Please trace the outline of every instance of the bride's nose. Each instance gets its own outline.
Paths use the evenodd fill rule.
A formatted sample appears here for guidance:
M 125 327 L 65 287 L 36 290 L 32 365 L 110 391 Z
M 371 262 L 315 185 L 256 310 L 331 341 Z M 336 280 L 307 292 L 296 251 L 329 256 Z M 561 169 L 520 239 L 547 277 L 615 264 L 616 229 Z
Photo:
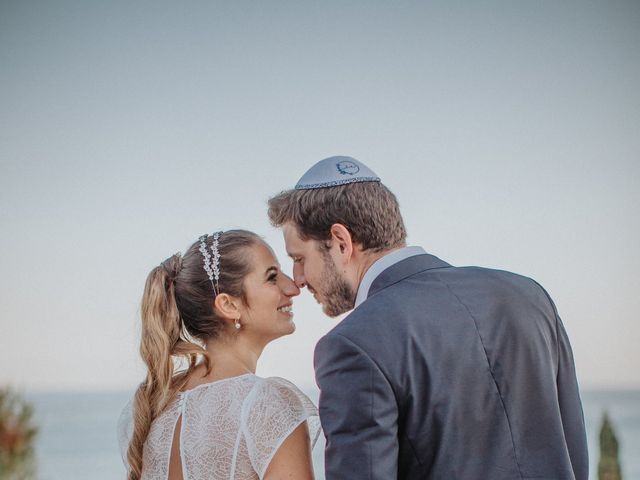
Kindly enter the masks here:
M 281 289 L 286 296 L 291 297 L 296 296 L 300 294 L 300 290 L 291 278 L 285 274 L 282 274 L 281 277 L 282 278 Z

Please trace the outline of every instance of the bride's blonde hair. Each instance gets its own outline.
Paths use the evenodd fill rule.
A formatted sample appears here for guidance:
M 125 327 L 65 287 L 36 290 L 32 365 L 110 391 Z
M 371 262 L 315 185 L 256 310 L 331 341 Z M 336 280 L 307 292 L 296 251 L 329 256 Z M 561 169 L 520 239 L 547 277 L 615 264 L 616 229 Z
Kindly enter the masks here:
M 142 329 L 140 353 L 147 366 L 146 380 L 138 387 L 134 398 L 133 411 L 134 426 L 132 438 L 128 447 L 127 456 L 129 467 L 128 480 L 137 480 L 141 478 L 143 463 L 143 448 L 152 423 L 175 397 L 188 381 L 200 358 L 209 374 L 211 367 L 210 360 L 203 346 L 204 342 L 221 334 L 225 325 L 214 309 L 215 291 L 204 267 L 204 260 L 199 250 L 200 240 L 189 247 L 184 256 L 174 255 L 152 270 L 147 277 L 141 305 Z M 243 285 L 244 278 L 251 270 L 249 248 L 262 240 L 254 233 L 242 230 L 233 230 L 222 233 L 218 242 L 220 274 L 217 289 L 217 293 L 226 293 L 240 298 L 246 303 Z M 210 249 L 212 236 L 204 241 Z M 186 369 L 178 370 L 179 365 L 186 362 Z

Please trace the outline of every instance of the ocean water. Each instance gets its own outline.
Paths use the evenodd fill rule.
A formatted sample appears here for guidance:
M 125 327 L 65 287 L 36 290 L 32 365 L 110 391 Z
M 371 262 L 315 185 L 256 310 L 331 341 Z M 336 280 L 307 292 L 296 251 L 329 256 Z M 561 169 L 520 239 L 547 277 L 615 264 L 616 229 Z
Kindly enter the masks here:
M 70 480 L 79 479 L 104 480 L 125 479 L 125 472 L 117 444 L 115 428 L 120 411 L 129 399 L 130 392 L 124 393 L 40 393 L 27 395 L 28 399 L 33 402 L 40 431 L 37 444 L 38 464 L 38 479 L 43 480 Z M 640 390 L 630 391 L 582 391 L 591 463 L 591 479 L 597 479 L 598 435 L 604 409 L 608 411 L 618 437 L 624 478 L 628 480 L 640 480 Z M 317 480 L 323 480 L 322 438 L 314 450 L 314 465 Z M 317 390 L 309 388 L 306 393 L 317 402 Z

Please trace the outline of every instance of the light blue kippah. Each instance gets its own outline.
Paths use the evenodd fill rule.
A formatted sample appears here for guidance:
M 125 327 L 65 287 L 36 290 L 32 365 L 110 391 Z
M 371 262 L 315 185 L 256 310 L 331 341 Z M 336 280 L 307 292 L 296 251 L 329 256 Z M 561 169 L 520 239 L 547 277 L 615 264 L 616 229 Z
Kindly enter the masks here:
M 368 167 L 354 158 L 346 156 L 334 156 L 322 160 L 318 162 L 313 166 L 300 178 L 295 187 L 296 190 L 314 189 L 330 187 L 357 182 L 380 182 L 380 178 Z

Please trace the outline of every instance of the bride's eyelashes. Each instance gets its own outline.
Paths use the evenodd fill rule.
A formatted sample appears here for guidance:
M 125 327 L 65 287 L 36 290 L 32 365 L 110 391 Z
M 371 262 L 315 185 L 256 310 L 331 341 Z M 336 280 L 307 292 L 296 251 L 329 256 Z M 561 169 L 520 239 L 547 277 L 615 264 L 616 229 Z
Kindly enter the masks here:
M 279 271 L 278 267 L 274 266 L 270 266 L 272 267 L 269 267 L 265 273 L 266 273 L 266 281 L 270 283 L 276 283 L 279 272 Z

